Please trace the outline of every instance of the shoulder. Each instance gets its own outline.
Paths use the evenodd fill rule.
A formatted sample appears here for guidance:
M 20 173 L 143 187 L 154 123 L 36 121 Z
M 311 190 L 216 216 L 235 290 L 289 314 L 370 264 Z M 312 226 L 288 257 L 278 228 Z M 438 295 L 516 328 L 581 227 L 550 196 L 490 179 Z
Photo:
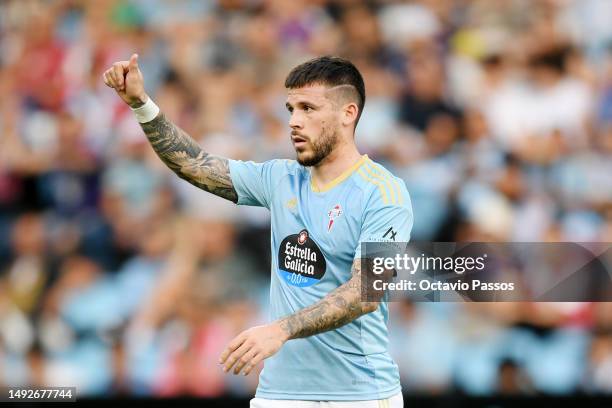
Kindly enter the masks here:
M 296 160 L 284 159 L 274 159 L 264 162 L 264 166 L 266 166 L 270 172 L 277 176 L 287 175 L 288 174 L 300 174 L 304 171 L 304 167 L 299 164 Z
M 290 174 L 295 174 L 302 173 L 306 171 L 305 167 L 299 164 L 296 160 L 288 159 L 277 159 L 272 161 L 277 163 L 274 164 L 277 166 L 287 173 Z
M 370 160 L 361 167 L 360 175 L 365 197 L 362 213 L 362 230 L 361 241 L 390 241 L 405 242 L 409 241 L 414 220 L 410 198 L 404 181 L 394 175 L 382 165 Z
M 382 165 L 368 158 L 358 170 L 355 180 L 358 185 L 364 193 L 365 203 L 364 211 L 370 208 L 390 207 L 406 207 L 410 208 L 410 198 L 405 183 L 401 178 L 397 177 Z
M 228 160 L 230 176 L 239 198 L 238 204 L 247 205 L 262 206 L 269 208 L 272 198 L 278 185 L 285 179 L 299 173 L 303 167 L 293 160 L 276 159 L 263 162 L 232 160 Z
M 274 176 L 278 177 L 288 174 L 295 174 L 302 171 L 303 167 L 294 160 L 284 159 L 273 159 L 267 161 L 261 162 L 234 160 L 229 160 L 230 170 L 238 171 L 243 170 L 256 172 L 262 175 Z

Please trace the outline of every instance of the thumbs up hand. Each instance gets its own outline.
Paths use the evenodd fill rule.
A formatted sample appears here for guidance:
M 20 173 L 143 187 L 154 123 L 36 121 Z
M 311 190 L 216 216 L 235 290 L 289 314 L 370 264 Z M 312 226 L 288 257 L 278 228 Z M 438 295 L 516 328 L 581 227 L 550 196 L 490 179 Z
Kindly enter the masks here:
M 122 99 L 124 101 L 133 108 L 141 106 L 147 101 L 148 97 L 145 92 L 143 76 L 138 66 L 138 55 L 133 53 L 128 61 L 120 61 L 116 62 L 107 70 L 103 73 L 104 83 L 108 86 L 113 88 Z

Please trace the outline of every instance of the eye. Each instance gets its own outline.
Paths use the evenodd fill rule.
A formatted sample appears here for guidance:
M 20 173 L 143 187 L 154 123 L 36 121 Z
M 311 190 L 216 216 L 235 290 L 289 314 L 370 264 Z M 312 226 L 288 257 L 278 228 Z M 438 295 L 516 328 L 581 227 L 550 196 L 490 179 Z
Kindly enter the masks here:
M 307 105 L 304 107 L 304 111 L 306 112 L 310 112 L 314 109 L 313 108 Z

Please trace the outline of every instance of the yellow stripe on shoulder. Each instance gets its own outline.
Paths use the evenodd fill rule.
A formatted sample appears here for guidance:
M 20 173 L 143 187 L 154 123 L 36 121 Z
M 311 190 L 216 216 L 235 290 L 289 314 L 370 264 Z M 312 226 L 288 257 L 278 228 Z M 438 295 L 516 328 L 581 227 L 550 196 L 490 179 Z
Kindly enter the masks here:
M 397 197 L 397 204 L 402 205 L 404 201 L 403 196 L 400 185 L 396 177 L 393 176 L 387 171 L 378 164 L 374 162 L 370 159 L 368 159 L 368 164 L 370 165 L 389 181 L 389 183 L 395 187 L 394 191 L 396 191 Z
M 395 177 L 394 176 L 392 180 L 395 185 L 397 189 L 398 197 L 398 204 L 401 205 L 404 203 L 400 184 L 399 183 Z
M 397 202 L 396 198 L 396 194 L 392 183 L 388 177 L 380 172 L 381 171 L 375 168 L 373 169 L 370 167 L 373 163 L 369 160 L 364 167 L 370 176 L 379 180 L 384 183 L 391 196 L 391 203 L 394 204 Z
M 365 174 L 361 168 L 357 170 L 357 172 L 363 179 L 377 186 L 381 194 L 384 203 L 387 204 L 389 203 L 389 198 L 387 194 L 387 192 L 383 184 L 379 181 L 375 179 L 369 177 Z

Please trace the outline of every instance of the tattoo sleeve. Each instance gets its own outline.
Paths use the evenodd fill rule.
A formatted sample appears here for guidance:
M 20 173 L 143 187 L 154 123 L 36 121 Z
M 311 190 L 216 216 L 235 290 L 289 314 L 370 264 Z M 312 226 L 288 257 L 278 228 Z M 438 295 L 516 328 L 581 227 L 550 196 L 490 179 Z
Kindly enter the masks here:
M 204 190 L 234 202 L 237 202 L 238 197 L 230 176 L 228 160 L 224 158 L 212 155 L 206 152 L 185 132 L 160 113 L 156 118 L 149 122 L 140 124 L 156 153 L 166 165 L 180 177 L 194 185 Z
M 377 309 L 379 302 L 361 302 L 361 268 L 359 260 L 354 260 L 351 279 L 314 304 L 282 319 L 278 322 L 290 339 L 301 338 L 310 336 L 341 327 L 361 316 Z

